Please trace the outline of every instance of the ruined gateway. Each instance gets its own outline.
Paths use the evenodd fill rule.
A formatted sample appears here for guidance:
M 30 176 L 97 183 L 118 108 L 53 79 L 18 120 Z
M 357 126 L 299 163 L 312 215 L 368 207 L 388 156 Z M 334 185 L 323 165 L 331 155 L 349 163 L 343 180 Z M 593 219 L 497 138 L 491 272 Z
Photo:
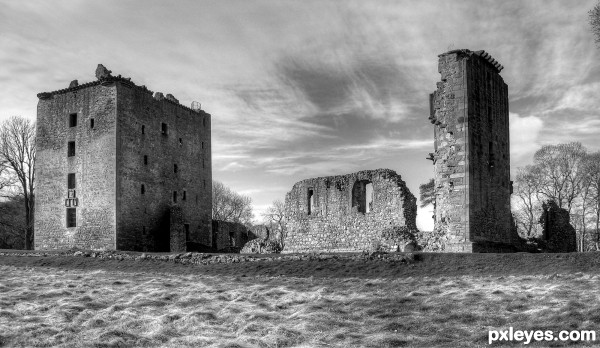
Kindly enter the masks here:
M 510 179 L 509 120 L 508 88 L 499 73 L 504 68 L 484 51 L 474 51 L 459 49 L 439 55 L 439 71 L 442 80 L 437 83 L 437 90 L 430 95 L 430 121 L 434 124 L 435 152 L 430 154 L 435 170 L 434 176 L 436 193 L 435 206 L 435 230 L 441 237 L 439 241 L 441 250 L 467 252 L 503 252 L 512 251 L 518 237 L 513 227 L 510 205 L 512 186 Z
M 399 175 L 388 169 L 362 171 L 352 174 L 309 179 L 298 182 L 286 196 L 285 207 L 288 234 L 285 240 L 284 252 L 338 252 L 368 250 L 402 250 L 405 244 L 411 241 L 410 237 L 416 230 L 416 200 Z
M 112 76 L 110 72 L 100 64 L 96 71 L 96 81 L 79 85 L 75 79 L 66 89 L 38 94 L 36 175 L 37 179 L 35 210 L 35 249 L 65 249 L 69 248 L 152 251 L 185 251 L 190 244 L 211 245 L 211 206 L 212 202 L 211 145 L 211 115 L 201 110 L 198 103 L 193 103 L 191 108 L 182 105 L 171 94 L 154 93 L 120 76 Z

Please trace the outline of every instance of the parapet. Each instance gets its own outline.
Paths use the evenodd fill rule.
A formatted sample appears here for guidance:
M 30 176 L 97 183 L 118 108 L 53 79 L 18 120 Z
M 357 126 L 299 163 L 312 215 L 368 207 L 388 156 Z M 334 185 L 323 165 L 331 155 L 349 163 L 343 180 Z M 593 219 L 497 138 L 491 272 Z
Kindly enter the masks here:
M 466 49 L 455 49 L 457 50 L 452 50 L 441 54 L 437 57 L 443 57 L 452 54 L 457 54 L 469 56 L 475 56 L 479 57 L 488 63 L 495 68 L 498 73 L 502 71 L 504 67 L 498 62 L 488 53 L 485 50 L 473 51 Z
M 115 83 L 119 83 L 127 87 L 133 88 L 137 88 L 148 94 L 153 95 L 154 99 L 159 100 L 163 100 L 176 105 L 193 112 L 198 113 L 203 113 L 198 102 L 192 102 L 191 107 L 184 106 L 171 94 L 163 95 L 163 93 L 159 92 L 154 93 L 145 86 L 146 85 L 139 86 L 132 82 L 130 78 L 121 77 L 121 75 L 113 76 L 112 71 L 107 69 L 104 65 L 100 64 L 99 63 L 95 71 L 96 81 L 80 84 L 75 80 L 71 81 L 68 88 L 47 92 L 42 92 L 37 94 L 37 97 L 42 100 L 50 99 L 55 95 L 63 94 L 76 91 L 90 87 L 100 85 L 106 86 Z

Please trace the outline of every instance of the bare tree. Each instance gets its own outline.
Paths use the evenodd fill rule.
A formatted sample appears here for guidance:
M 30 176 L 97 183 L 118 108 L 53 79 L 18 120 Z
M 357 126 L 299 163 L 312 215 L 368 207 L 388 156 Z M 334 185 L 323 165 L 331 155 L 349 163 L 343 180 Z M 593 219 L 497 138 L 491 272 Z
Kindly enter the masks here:
M 540 233 L 540 227 L 538 223 L 539 216 L 541 209 L 541 204 L 538 198 L 538 194 L 540 187 L 539 170 L 535 167 L 530 165 L 523 168 L 518 169 L 514 184 L 514 191 L 512 197 L 512 210 L 519 233 L 524 237 L 528 238 L 533 237 Z
M 23 199 L 25 210 L 25 223 L 26 227 L 25 240 L 25 249 L 32 249 L 34 233 L 33 229 L 34 215 L 34 191 L 35 173 L 34 164 L 36 155 L 35 138 L 36 131 L 34 123 L 27 119 L 19 116 L 13 116 L 1 124 L 0 129 L 0 158 L 6 167 L 8 174 L 13 176 L 18 184 Z
M 585 148 L 578 141 L 566 144 L 546 145 L 536 152 L 534 156 L 534 164 L 540 179 L 542 180 L 539 187 L 539 193 L 547 198 L 555 201 L 559 207 L 565 209 L 571 214 L 573 204 L 581 193 L 584 176 L 584 159 L 587 153 Z
M 592 33 L 594 34 L 595 38 L 595 42 L 600 45 L 600 2 L 598 3 L 597 3 L 593 9 L 588 12 L 589 14 L 589 22 L 591 26 Z
M 262 215 L 265 221 L 265 224 L 272 230 L 276 230 L 278 235 L 279 236 L 275 238 L 279 241 L 282 248 L 284 247 L 285 239 L 287 236 L 287 222 L 285 214 L 285 207 L 284 203 L 280 200 L 275 200 L 272 204 Z
M 586 159 L 586 184 L 588 185 L 587 189 L 589 193 L 589 199 L 585 205 L 592 215 L 591 219 L 594 224 L 594 237 L 592 241 L 595 247 L 595 250 L 600 250 L 600 152 L 594 152 L 596 153 L 589 154 Z
M 213 197 L 212 207 L 213 219 L 217 220 L 240 223 L 247 225 L 251 225 L 252 220 L 254 216 L 252 210 L 252 201 L 250 197 L 245 195 L 239 194 L 234 191 L 220 182 L 213 180 L 212 199 Z

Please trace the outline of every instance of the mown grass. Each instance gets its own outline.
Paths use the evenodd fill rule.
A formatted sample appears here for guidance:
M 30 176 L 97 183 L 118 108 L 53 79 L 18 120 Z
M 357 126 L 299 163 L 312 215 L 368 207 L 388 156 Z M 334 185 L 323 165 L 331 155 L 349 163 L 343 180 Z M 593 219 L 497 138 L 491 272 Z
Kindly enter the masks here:
M 520 330 L 596 330 L 600 325 L 600 279 L 599 275 L 579 274 L 545 276 L 496 276 L 410 277 L 403 279 L 369 279 L 347 278 L 328 279 L 281 277 L 243 277 L 115 272 L 0 266 L 0 347 L 331 347 L 472 347 L 487 346 L 488 330 L 505 330 L 510 326 Z M 547 341 L 528 346 L 549 346 Z M 568 345 L 563 342 L 550 342 L 555 346 Z

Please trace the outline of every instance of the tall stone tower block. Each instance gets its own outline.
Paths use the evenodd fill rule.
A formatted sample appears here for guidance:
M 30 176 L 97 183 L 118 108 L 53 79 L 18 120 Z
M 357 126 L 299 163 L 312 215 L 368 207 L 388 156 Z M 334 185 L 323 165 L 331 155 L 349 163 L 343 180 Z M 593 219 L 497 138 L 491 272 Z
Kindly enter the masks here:
M 211 227 L 211 115 L 201 110 L 198 103 L 193 103 L 191 108 L 180 104 L 172 94 L 153 93 L 144 86 L 138 86 L 128 78 L 114 75 L 100 64 L 95 72 L 97 80 L 80 85 L 75 79 L 68 88 L 38 94 L 37 123 L 37 139 L 35 221 L 35 249 L 67 249 L 72 248 L 114 250 L 157 251 L 184 251 L 197 244 L 210 245 Z
M 443 236 L 446 251 L 457 252 L 497 252 L 512 251 L 512 246 L 516 241 L 513 233 L 510 205 L 511 186 L 510 175 L 508 87 L 499 73 L 504 68 L 485 51 L 474 51 L 459 49 L 439 55 L 439 71 L 442 80 L 437 83 L 437 90 L 430 95 L 430 122 L 434 124 L 435 150 L 430 156 L 435 168 L 435 230 Z

